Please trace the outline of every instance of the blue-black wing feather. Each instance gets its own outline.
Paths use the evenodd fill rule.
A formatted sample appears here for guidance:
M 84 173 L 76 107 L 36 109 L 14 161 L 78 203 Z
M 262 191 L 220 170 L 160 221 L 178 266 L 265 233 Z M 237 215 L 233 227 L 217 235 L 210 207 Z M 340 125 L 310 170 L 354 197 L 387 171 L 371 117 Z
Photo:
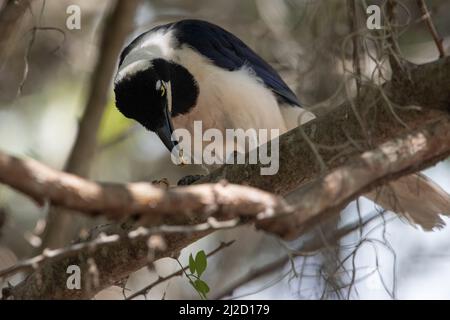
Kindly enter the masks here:
M 288 104 L 300 105 L 296 96 L 273 68 L 242 41 L 232 34 L 218 26 L 204 21 L 196 20 L 183 20 L 171 25 L 176 30 L 175 35 L 180 44 L 186 44 L 199 52 L 208 58 L 216 65 L 222 68 L 232 71 L 238 70 L 244 66 L 251 68 L 255 73 L 264 83 L 268 87 L 277 95 L 278 99 Z
M 269 88 L 276 94 L 278 100 L 285 103 L 299 106 L 300 104 L 296 96 L 273 68 L 242 41 L 232 34 L 220 27 L 205 21 L 197 20 L 181 20 L 181 21 L 158 26 L 139 36 L 124 49 L 121 55 L 119 64 L 121 64 L 128 53 L 145 40 L 146 36 L 151 33 L 166 29 L 171 29 L 175 30 L 175 36 L 179 45 L 187 45 L 206 57 L 217 66 L 232 71 L 238 70 L 245 66 L 252 69 L 255 73 L 264 83 Z

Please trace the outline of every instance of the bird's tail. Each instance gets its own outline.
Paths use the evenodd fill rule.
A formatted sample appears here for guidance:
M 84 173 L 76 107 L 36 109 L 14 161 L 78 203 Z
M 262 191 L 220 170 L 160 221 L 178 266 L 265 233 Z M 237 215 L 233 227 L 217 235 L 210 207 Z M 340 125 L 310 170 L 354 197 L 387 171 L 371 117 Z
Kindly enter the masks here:
M 450 195 L 435 183 L 422 174 L 418 173 L 409 175 L 387 184 L 378 189 L 367 194 L 365 196 L 373 201 L 386 210 L 393 211 L 415 226 L 419 225 L 425 230 L 441 229 L 445 224 L 440 215 L 450 216 Z M 282 107 L 281 109 L 287 128 L 292 129 L 300 124 L 304 124 L 315 118 L 313 114 L 297 107 Z
M 439 186 L 428 178 L 422 174 L 412 174 L 389 183 L 380 188 L 364 195 L 385 209 L 396 213 L 403 217 L 414 226 L 419 225 L 425 230 L 430 231 L 434 229 L 440 229 L 446 225 L 440 215 L 450 216 L 450 195 Z

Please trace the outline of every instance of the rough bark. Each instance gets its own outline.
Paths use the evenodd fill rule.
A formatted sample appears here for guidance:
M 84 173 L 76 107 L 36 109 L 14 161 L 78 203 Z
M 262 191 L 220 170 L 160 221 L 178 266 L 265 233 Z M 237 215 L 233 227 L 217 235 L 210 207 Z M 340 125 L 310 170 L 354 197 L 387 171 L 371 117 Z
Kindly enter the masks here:
M 343 206 L 356 196 L 388 181 L 431 165 L 448 156 L 450 123 L 447 111 L 450 101 L 450 59 L 446 58 L 426 65 L 411 67 L 409 76 L 396 78 L 384 86 L 384 94 L 393 101 L 403 106 L 420 105 L 420 109 L 414 109 L 387 105 L 380 91 L 374 89 L 362 93 L 363 99 L 357 118 L 349 105 L 344 105 L 325 116 L 312 122 L 305 127 L 294 130 L 282 136 L 280 142 L 280 173 L 274 176 L 260 176 L 259 166 L 249 165 L 227 166 L 204 178 L 202 182 L 218 181 L 225 178 L 234 183 L 247 184 L 280 194 L 286 195 L 304 184 L 303 188 L 291 195 L 299 205 L 295 215 L 288 218 L 260 222 L 259 226 L 281 234 L 295 236 L 289 233 L 291 225 L 304 230 L 328 214 L 338 212 L 334 206 Z M 124 241 L 111 247 L 101 249 L 97 248 L 83 255 L 45 264 L 41 270 L 32 274 L 11 292 L 15 298 L 90 298 L 98 291 L 120 280 L 148 263 L 147 246 L 145 241 L 134 242 Z M 100 286 L 94 291 L 77 291 L 67 290 L 65 284 L 65 270 L 69 263 L 86 267 L 89 256 L 95 261 L 100 275 Z M 167 247 L 165 251 L 157 254 L 154 259 L 172 255 L 210 232 L 201 232 L 192 234 L 173 234 L 165 236 Z M 319 201 L 311 195 L 326 190 L 331 198 L 321 197 Z M 352 173 L 367 181 L 352 181 Z M 326 164 L 327 172 L 319 164 L 317 154 L 321 156 L 321 163 Z M 312 145 L 316 147 L 316 152 L 311 152 Z M 341 186 L 345 192 L 339 193 Z M 336 152 L 342 155 L 336 158 Z M 370 170 L 365 172 L 365 166 Z
M 400 76 L 385 84 L 383 88 L 367 89 L 362 93 L 363 97 L 358 109 L 359 117 L 363 123 L 358 120 L 349 103 L 345 103 L 324 116 L 286 133 L 280 141 L 280 171 L 274 176 L 263 176 L 259 174 L 260 169 L 259 165 L 243 165 L 239 166 L 225 165 L 204 178 L 197 183 L 203 183 L 219 181 L 224 178 L 231 183 L 245 184 L 266 190 L 277 194 L 286 195 L 298 186 L 311 180 L 321 174 L 323 170 L 317 157 L 310 146 L 314 145 L 327 169 L 335 168 L 343 163 L 351 156 L 371 149 L 395 137 L 417 129 L 427 124 L 447 116 L 450 105 L 450 59 L 446 58 L 434 62 L 418 66 L 409 64 L 409 75 Z M 383 94 L 391 101 L 391 107 L 384 101 Z M 415 108 L 403 107 L 405 106 L 415 106 Z M 307 142 L 305 135 L 309 138 Z
M 187 223 L 193 218 L 201 220 L 211 217 L 223 220 L 241 217 L 250 218 L 269 212 L 284 214 L 288 213 L 289 208 L 280 197 L 247 186 L 231 185 L 226 183 L 206 184 L 176 188 L 166 190 L 148 183 L 134 183 L 124 184 L 102 183 L 93 182 L 71 174 L 52 169 L 31 159 L 23 160 L 0 152 L 0 181 L 27 195 L 40 204 L 47 203 L 82 213 L 90 217 L 102 216 L 115 221 L 119 221 L 140 216 L 142 223 L 148 226 L 159 224 L 163 221 L 174 223 Z

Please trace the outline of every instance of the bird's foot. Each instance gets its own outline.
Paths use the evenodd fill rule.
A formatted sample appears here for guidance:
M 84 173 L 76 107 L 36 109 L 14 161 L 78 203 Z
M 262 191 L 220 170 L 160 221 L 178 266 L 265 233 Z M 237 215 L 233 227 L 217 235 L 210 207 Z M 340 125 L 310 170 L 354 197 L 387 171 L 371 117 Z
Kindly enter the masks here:
M 164 179 L 156 180 L 152 181 L 152 184 L 160 187 L 164 189 L 169 189 L 170 185 L 170 184 L 167 178 L 162 178 Z
M 179 180 L 177 184 L 179 186 L 185 186 L 190 185 L 204 177 L 204 175 L 188 175 Z

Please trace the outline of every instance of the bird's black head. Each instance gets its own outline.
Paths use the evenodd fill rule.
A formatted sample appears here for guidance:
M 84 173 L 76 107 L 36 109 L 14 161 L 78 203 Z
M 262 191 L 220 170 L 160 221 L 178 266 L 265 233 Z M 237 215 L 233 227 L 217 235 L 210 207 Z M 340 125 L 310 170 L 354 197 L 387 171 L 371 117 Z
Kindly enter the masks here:
M 170 151 L 171 151 L 176 144 L 170 139 L 173 131 L 172 118 L 188 112 L 196 103 L 199 91 L 196 81 L 190 73 L 185 68 L 180 65 L 160 59 L 155 59 L 146 63 L 142 63 L 133 69 L 133 65 L 127 70 L 120 71 L 115 83 L 114 88 L 117 108 L 121 113 L 127 117 L 135 120 L 149 130 L 155 132 Z

